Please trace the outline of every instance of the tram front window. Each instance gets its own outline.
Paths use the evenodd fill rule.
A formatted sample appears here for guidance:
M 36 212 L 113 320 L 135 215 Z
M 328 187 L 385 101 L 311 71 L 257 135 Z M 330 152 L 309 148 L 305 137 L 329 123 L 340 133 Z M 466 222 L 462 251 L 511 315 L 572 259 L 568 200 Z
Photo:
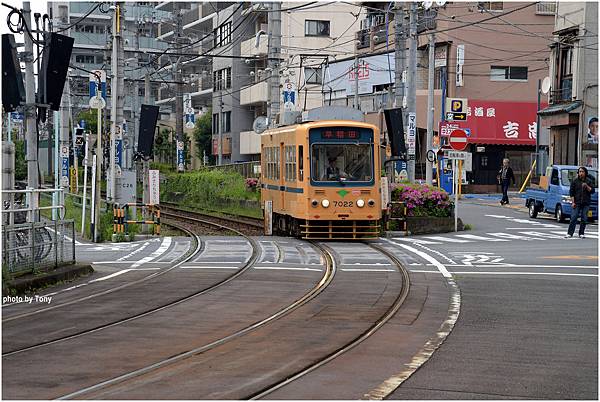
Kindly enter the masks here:
M 365 182 L 373 180 L 373 165 L 372 144 L 312 144 L 312 177 L 313 181 Z

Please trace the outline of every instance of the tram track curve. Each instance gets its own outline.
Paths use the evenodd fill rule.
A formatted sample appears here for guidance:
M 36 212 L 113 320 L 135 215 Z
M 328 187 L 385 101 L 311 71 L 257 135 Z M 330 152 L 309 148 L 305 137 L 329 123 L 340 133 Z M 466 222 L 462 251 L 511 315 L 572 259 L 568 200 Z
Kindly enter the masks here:
M 1 353 L 3 357 L 13 355 L 42 347 L 76 338 L 129 322 L 180 304 L 211 291 L 237 278 L 253 266 L 257 258 L 260 248 L 254 239 L 235 229 L 209 221 L 204 221 L 197 218 L 193 219 L 207 225 L 219 226 L 222 230 L 235 232 L 246 239 L 252 245 L 252 255 L 240 269 L 211 286 L 173 300 L 166 304 L 145 310 L 134 315 L 90 328 L 71 334 L 35 344 Z M 172 267 L 126 284 L 100 292 L 56 305 L 10 317 L 4 320 L 3 323 L 29 317 L 38 314 L 88 300 L 124 289 L 156 278 L 178 268 L 201 254 L 203 248 L 200 237 L 180 223 L 170 223 L 190 235 L 194 241 L 193 251 L 185 255 Z M 192 218 L 180 216 L 187 221 Z
M 244 399 L 259 399 L 279 389 L 301 377 L 321 367 L 330 361 L 347 352 L 371 336 L 382 326 L 389 321 L 402 305 L 406 298 L 410 287 L 410 282 L 407 271 L 396 257 L 390 252 L 378 246 L 368 245 L 388 257 L 397 267 L 402 276 L 402 286 L 393 303 L 382 316 L 366 330 L 357 336 L 351 341 L 310 365 L 292 375 L 288 375 L 282 380 L 275 383 L 259 392 L 248 395 Z M 214 342 L 153 364 L 143 368 L 81 390 L 65 395 L 59 399 L 86 398 L 111 398 L 110 392 L 118 392 L 119 388 L 127 387 L 129 381 L 135 381 L 137 377 L 141 377 L 160 369 L 169 370 L 171 365 L 200 354 L 232 340 L 240 337 L 257 328 L 257 326 L 251 326 L 239 332 Z M 329 279 L 323 278 L 320 283 L 328 286 L 337 270 L 337 264 L 334 254 L 331 249 L 321 244 L 314 245 L 323 251 L 328 265 L 332 266 L 332 272 Z M 264 320 L 260 325 L 265 325 L 272 321 L 280 318 L 312 300 L 317 294 L 306 298 L 301 305 L 291 306 Z M 113 386 L 117 388 L 112 390 Z

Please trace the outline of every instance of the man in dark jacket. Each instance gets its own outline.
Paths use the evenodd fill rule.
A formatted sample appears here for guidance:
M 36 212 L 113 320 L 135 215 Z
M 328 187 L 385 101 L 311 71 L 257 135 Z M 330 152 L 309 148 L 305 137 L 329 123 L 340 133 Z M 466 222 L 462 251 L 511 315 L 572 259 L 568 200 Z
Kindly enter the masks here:
M 570 219 L 570 223 L 568 229 L 568 233 L 564 238 L 570 238 L 573 236 L 577 222 L 578 217 L 581 216 L 581 219 L 579 231 L 579 238 L 585 238 L 584 232 L 587 222 L 587 217 L 591 201 L 591 194 L 595 192 L 593 181 L 588 176 L 588 172 L 586 167 L 579 167 L 578 172 L 578 176 L 571 182 L 569 195 L 572 197 L 572 208 L 573 208 Z
M 502 191 L 503 195 L 501 202 L 500 200 L 500 205 L 509 204 L 509 200 L 507 192 L 510 185 L 512 179 L 513 185 L 516 184 L 515 177 L 512 169 L 509 165 L 509 158 L 504 158 L 502 167 L 499 171 L 497 177 L 502 187 Z

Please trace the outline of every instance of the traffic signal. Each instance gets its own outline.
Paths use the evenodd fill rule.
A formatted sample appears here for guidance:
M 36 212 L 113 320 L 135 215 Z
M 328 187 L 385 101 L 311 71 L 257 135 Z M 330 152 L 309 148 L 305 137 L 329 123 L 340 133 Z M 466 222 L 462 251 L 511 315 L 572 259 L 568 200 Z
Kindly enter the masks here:
M 399 157 L 406 153 L 406 147 L 404 139 L 404 130 L 402 114 L 402 108 L 396 108 L 394 109 L 385 109 L 384 112 L 388 134 L 391 145 L 392 157 Z
M 20 104 L 25 101 L 25 90 L 19 61 L 17 56 L 16 43 L 13 34 L 2 34 L 2 102 L 5 112 L 10 112 L 15 111 Z
M 72 51 L 74 40 L 73 38 L 55 33 L 50 33 L 50 38 L 47 42 L 43 52 L 42 66 L 39 75 L 38 99 L 40 103 L 49 104 L 50 109 L 55 111 L 59 110 L 64 87 Z
M 152 153 L 155 131 L 159 110 L 159 106 L 155 106 L 142 104 L 141 108 L 138 141 L 138 147 L 137 152 L 147 158 L 151 157 Z

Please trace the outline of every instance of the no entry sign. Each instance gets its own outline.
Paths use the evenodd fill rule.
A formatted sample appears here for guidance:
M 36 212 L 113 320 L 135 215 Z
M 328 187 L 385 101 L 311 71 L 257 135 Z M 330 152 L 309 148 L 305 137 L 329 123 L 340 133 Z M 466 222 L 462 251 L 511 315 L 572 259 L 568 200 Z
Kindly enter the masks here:
M 459 130 L 455 130 L 450 134 L 449 143 L 453 150 L 461 151 L 464 150 L 467 146 L 467 135 L 465 131 L 458 129 Z

